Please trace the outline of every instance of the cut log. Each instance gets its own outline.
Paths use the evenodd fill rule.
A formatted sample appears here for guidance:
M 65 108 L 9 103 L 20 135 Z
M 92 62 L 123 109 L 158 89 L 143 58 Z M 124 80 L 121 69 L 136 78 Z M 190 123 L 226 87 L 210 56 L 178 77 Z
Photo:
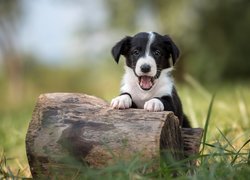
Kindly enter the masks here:
M 72 93 L 53 93 L 51 94 L 44 94 L 39 96 L 28 130 L 26 137 L 26 150 L 31 172 L 33 177 L 50 176 L 54 176 L 56 171 L 57 173 L 69 171 L 77 164 L 85 164 L 90 167 L 99 168 L 115 163 L 116 160 L 129 160 L 138 155 L 145 161 L 150 161 L 159 159 L 161 152 L 169 152 L 175 160 L 180 160 L 188 156 L 198 153 L 200 142 L 202 135 L 202 129 L 198 128 L 190 128 L 180 129 L 177 117 L 171 112 L 147 112 L 142 109 L 113 110 L 108 103 L 101 99 L 89 95 Z

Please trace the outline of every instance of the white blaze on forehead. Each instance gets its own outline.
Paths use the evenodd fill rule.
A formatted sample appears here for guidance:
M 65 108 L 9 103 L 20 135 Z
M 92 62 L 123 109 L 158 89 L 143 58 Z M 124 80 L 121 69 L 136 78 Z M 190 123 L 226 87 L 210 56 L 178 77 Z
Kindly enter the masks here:
M 145 56 L 140 57 L 137 62 L 136 64 L 135 71 L 138 77 L 139 76 L 144 76 L 144 75 L 153 77 L 155 76 L 157 72 L 157 68 L 155 60 L 152 55 L 151 57 L 150 54 L 150 48 L 152 44 L 153 43 L 155 38 L 155 34 L 153 32 L 149 32 L 148 35 L 148 40 L 146 45 Z M 151 68 L 150 72 L 146 73 L 143 73 L 141 70 L 141 66 L 144 64 L 146 64 L 150 66 Z
M 151 45 L 153 42 L 155 38 L 155 34 L 152 32 L 147 33 L 149 34 L 149 36 L 146 48 L 145 55 L 145 56 L 149 56 L 150 49 Z

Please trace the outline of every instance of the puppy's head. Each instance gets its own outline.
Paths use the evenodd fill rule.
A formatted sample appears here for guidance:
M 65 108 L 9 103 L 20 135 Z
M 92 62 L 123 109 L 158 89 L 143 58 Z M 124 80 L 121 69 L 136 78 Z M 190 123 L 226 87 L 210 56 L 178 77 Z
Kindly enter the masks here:
M 154 85 L 158 79 L 162 71 L 166 69 L 172 69 L 177 60 L 179 56 L 179 50 L 175 44 L 168 35 L 163 36 L 155 32 L 151 32 L 147 33 L 143 32 L 139 33 L 132 37 L 128 36 L 119 41 L 112 49 L 112 54 L 114 58 L 117 63 L 119 62 L 120 55 L 123 55 L 126 59 L 126 65 L 134 71 L 134 75 L 137 76 L 139 86 L 144 90 L 150 90 Z

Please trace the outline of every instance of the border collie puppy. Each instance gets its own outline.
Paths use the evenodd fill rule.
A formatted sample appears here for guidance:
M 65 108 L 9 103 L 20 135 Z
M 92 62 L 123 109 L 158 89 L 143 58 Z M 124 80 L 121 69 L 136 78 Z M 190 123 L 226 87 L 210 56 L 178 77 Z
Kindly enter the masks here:
M 121 86 L 121 95 L 111 100 L 111 107 L 115 109 L 140 108 L 151 112 L 164 111 L 172 111 L 179 118 L 181 127 L 190 127 L 189 121 L 183 113 L 182 106 L 180 99 L 175 88 L 171 72 L 179 56 L 179 50 L 170 37 L 166 35 L 163 36 L 154 32 L 141 32 L 132 37 L 128 36 L 119 41 L 112 49 L 112 53 L 114 60 L 118 63 L 121 54 L 126 58 L 125 72 Z

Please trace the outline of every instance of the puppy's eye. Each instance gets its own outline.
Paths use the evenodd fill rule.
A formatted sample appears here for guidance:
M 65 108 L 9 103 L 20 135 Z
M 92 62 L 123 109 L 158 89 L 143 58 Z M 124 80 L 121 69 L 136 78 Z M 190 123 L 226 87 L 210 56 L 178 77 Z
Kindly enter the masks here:
M 156 50 L 155 49 L 154 54 L 156 57 L 160 57 L 161 55 L 161 54 L 160 50 Z
M 139 56 L 140 52 L 140 51 L 136 49 L 132 51 L 132 55 L 135 56 Z

